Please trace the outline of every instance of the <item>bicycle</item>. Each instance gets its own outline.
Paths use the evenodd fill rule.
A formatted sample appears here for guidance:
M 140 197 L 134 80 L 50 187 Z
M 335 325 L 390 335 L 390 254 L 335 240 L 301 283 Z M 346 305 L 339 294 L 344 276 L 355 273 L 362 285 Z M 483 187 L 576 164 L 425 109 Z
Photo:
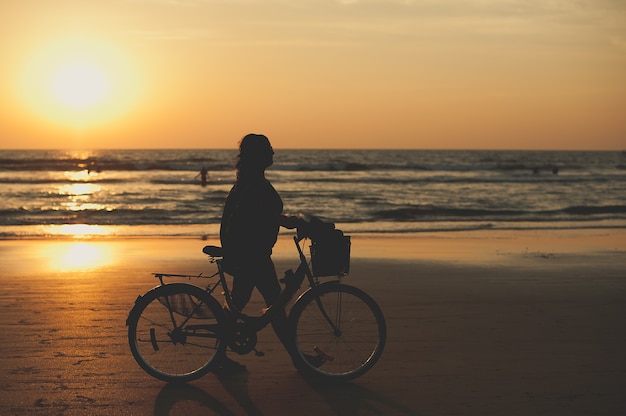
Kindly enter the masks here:
M 299 226 L 297 233 L 293 238 L 300 260 L 295 272 L 289 268 L 281 282 L 285 285 L 278 299 L 259 316 L 249 316 L 234 308 L 227 282 L 222 248 L 217 246 L 204 246 L 203 251 L 218 268 L 212 276 L 157 273 L 152 273 L 161 283 L 135 301 L 127 320 L 129 344 L 133 356 L 142 369 L 155 378 L 168 382 L 185 382 L 200 378 L 211 370 L 214 362 L 227 348 L 240 355 L 254 351 L 257 356 L 265 355 L 256 349 L 257 333 L 271 322 L 273 310 L 285 307 L 298 291 L 306 278 L 309 286 L 295 301 L 288 315 L 289 328 L 294 337 L 295 349 L 294 366 L 304 375 L 344 381 L 361 376 L 371 369 L 381 357 L 386 341 L 386 324 L 382 311 L 373 298 L 360 289 L 340 281 L 349 273 L 350 259 L 350 237 L 335 229 L 334 225 L 318 221 L 314 227 L 312 222 Z M 186 283 L 165 283 L 163 278 L 218 279 L 202 287 Z M 311 238 L 309 263 L 302 247 L 304 241 Z M 226 301 L 224 307 L 213 295 L 219 287 Z

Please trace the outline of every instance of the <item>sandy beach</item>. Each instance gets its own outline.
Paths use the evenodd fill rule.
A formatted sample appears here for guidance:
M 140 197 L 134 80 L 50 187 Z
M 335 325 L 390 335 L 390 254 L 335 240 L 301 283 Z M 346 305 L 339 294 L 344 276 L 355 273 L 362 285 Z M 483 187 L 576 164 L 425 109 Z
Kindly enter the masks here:
M 487 231 L 379 236 L 353 236 L 351 273 L 344 281 L 367 291 L 378 301 L 386 316 L 389 336 L 384 354 L 372 372 L 343 386 L 309 383 L 296 372 L 271 329 L 260 332 L 258 348 L 266 353 L 262 358 L 251 355 L 234 357 L 249 367 L 246 375 L 219 378 L 212 374 L 183 386 L 168 385 L 145 374 L 133 360 L 128 347 L 125 320 L 135 298 L 157 284 L 150 272 L 207 273 L 214 269 L 201 254 L 201 247 L 216 240 L 182 239 L 41 239 L 0 241 L 0 271 L 4 282 L 0 297 L 0 415 L 393 415 L 626 415 L 626 230 L 573 230 L 565 231 Z M 289 236 L 280 239 L 274 253 L 278 271 L 282 271 L 297 263 Z M 257 296 L 249 306 L 252 313 L 262 306 Z

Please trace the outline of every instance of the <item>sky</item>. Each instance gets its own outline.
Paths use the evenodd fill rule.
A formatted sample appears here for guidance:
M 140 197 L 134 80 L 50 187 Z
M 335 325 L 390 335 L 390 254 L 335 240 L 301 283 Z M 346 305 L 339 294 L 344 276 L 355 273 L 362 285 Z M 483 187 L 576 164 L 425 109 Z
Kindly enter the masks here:
M 95 0 L 22 0 L 0 2 L 0 149 L 197 148 L 234 148 L 241 137 L 250 132 L 267 134 L 275 148 L 536 149 L 626 150 L 626 0 Z

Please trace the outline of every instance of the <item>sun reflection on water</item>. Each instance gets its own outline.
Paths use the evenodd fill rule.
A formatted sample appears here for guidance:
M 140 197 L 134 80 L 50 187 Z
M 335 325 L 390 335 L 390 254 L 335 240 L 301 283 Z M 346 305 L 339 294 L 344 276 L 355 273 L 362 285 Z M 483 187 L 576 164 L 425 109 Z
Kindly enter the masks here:
M 54 193 L 67 198 L 66 201 L 60 204 L 69 211 L 84 211 L 89 210 L 91 211 L 106 210 L 108 206 L 95 202 L 91 202 L 102 190 L 102 186 L 88 182 L 99 174 L 86 170 L 80 171 L 70 171 L 64 172 L 64 176 L 72 182 L 58 187 Z
M 94 178 L 98 173 L 93 173 L 86 169 L 79 171 L 68 171 L 64 172 L 65 178 L 73 182 L 82 181 L 88 181 Z M 79 167 L 85 167 L 85 164 L 80 164 Z
M 48 228 L 48 234 L 60 236 L 72 236 L 76 238 L 91 236 L 102 236 L 111 234 L 110 228 L 98 225 L 80 224 L 64 224 L 62 225 L 53 225 Z
M 84 183 L 75 183 L 61 186 L 59 189 L 59 194 L 62 195 L 75 196 L 90 195 L 100 191 L 101 190 L 101 186 L 90 183 Z

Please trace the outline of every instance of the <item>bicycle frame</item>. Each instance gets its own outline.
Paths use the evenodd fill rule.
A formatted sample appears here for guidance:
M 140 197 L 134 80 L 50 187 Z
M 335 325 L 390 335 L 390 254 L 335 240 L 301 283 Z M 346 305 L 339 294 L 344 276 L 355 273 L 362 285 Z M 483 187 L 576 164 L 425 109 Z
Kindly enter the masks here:
M 274 303 L 266 308 L 264 312 L 261 316 L 250 316 L 243 313 L 234 306 L 229 286 L 221 263 L 223 259 L 217 256 L 210 256 L 210 262 L 217 264 L 217 271 L 210 276 L 196 275 L 192 275 L 161 273 L 153 273 L 153 275 L 159 279 L 161 286 L 166 284 L 163 280 L 164 277 L 177 277 L 190 279 L 195 278 L 211 279 L 217 276 L 218 280 L 214 283 L 209 283 L 204 290 L 211 296 L 219 286 L 222 288 L 226 304 L 229 310 L 236 318 L 241 320 L 245 323 L 255 319 L 256 332 L 266 326 L 271 320 L 272 311 L 278 308 L 285 308 L 286 306 L 300 288 L 306 277 L 308 281 L 309 287 L 307 291 L 321 284 L 318 278 L 314 276 L 308 262 L 305 254 L 300 244 L 305 239 L 294 235 L 293 240 L 298 252 L 300 262 L 295 272 L 291 269 L 287 270 L 284 277 L 280 280 L 285 286 Z M 326 312 L 322 304 L 318 300 L 318 304 L 324 317 L 333 328 L 336 334 L 340 332 Z M 343 275 L 337 275 L 338 282 Z

